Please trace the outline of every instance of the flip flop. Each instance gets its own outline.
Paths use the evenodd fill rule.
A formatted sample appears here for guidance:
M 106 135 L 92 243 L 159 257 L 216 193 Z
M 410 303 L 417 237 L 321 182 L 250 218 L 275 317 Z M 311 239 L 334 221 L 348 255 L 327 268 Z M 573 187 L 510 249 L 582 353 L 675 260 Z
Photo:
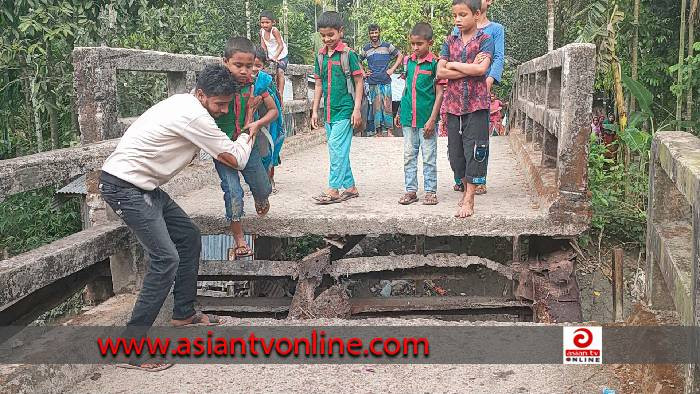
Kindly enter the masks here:
M 197 312 L 194 316 L 192 322 L 186 324 L 178 325 L 173 325 L 173 327 L 178 328 L 184 327 L 203 326 L 216 326 L 222 324 L 218 316 L 210 314 L 205 314 L 201 312 Z M 203 316 L 207 316 L 210 322 L 208 323 L 203 322 Z
M 359 192 L 350 192 L 346 190 L 341 193 L 340 198 L 341 201 L 345 201 L 350 200 L 350 199 L 360 197 Z
M 315 204 L 320 205 L 326 205 L 338 203 L 342 202 L 341 196 L 336 197 L 329 195 L 325 193 L 322 193 L 321 195 L 314 197 L 315 203 Z
M 477 195 L 483 195 L 487 193 L 487 189 L 486 185 L 478 185 L 475 191 L 476 196 Z
M 126 369 L 135 369 L 146 372 L 159 372 L 167 369 L 173 366 L 175 364 L 165 363 L 144 363 L 139 365 L 129 364 L 117 364 L 116 367 Z M 160 366 L 151 368 L 144 367 L 142 366 L 146 364 L 157 364 Z
M 234 249 L 234 258 L 237 259 L 247 257 L 255 255 L 254 254 L 252 250 L 249 246 L 245 245 L 241 245 L 243 246 L 236 246 Z M 245 250 L 245 252 L 243 253 L 239 253 L 239 250 Z

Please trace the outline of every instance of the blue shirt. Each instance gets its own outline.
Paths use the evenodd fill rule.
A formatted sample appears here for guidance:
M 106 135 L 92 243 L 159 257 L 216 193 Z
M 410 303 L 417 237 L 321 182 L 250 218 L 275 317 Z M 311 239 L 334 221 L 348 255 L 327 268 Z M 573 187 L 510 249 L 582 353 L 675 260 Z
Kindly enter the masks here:
M 497 83 L 501 82 L 504 66 L 505 38 L 505 31 L 504 26 L 496 22 L 488 22 L 490 23 L 481 29 L 494 40 L 494 52 L 490 67 L 487 76 L 493 78 Z M 453 34 L 459 34 L 459 30 L 456 26 L 453 30 Z
M 399 52 L 392 44 L 383 41 L 382 40 L 376 48 L 371 43 L 367 43 L 362 49 L 359 55 L 361 60 L 367 60 L 368 65 L 371 75 L 366 78 L 366 82 L 371 85 L 383 84 L 381 85 L 391 84 L 391 77 L 387 74 L 391 61 L 398 56 Z

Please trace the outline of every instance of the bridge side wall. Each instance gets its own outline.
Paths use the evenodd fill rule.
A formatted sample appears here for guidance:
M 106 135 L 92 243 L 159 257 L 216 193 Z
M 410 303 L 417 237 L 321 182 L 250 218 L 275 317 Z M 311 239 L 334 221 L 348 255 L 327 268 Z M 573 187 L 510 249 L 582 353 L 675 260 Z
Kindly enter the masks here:
M 651 151 L 649 197 L 647 215 L 647 274 L 646 293 L 647 303 L 655 309 L 675 308 L 683 325 L 696 326 L 700 323 L 700 139 L 688 133 L 677 131 L 655 133 Z M 686 392 L 698 392 L 700 388 L 700 371 L 697 365 L 692 365 L 687 369 Z
M 576 223 L 583 233 L 589 226 L 591 215 L 587 178 L 588 142 L 590 137 L 593 95 L 593 84 L 595 77 L 595 47 L 590 44 L 570 44 L 518 66 L 511 104 L 510 121 L 511 144 L 534 188 L 551 214 L 561 223 Z

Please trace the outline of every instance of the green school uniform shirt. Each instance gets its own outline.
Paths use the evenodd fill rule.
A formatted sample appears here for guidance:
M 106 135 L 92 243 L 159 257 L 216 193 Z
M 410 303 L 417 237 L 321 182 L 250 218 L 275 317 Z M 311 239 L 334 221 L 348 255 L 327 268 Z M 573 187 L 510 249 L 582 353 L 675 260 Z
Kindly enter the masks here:
M 221 116 L 215 119 L 216 123 L 219 127 L 230 139 L 235 140 L 240 134 L 245 122 L 246 111 L 250 97 L 251 91 L 251 85 L 244 87 L 239 93 L 234 94 L 234 98 L 230 103 L 228 113 Z
M 438 59 L 430 52 L 426 57 L 418 60 L 415 54 L 408 58 L 405 65 L 406 88 L 400 104 L 401 107 L 400 118 L 402 126 L 407 127 L 423 128 L 430 117 L 432 113 L 436 97 L 436 84 L 444 84 L 445 80 L 437 80 L 437 69 Z
M 341 65 L 341 54 L 347 45 L 340 41 L 334 50 L 333 54 L 329 57 L 327 53 L 328 49 L 325 46 L 318 52 L 324 55 L 323 60 L 321 65 L 318 64 L 318 59 L 315 59 L 314 75 L 318 84 L 319 80 L 322 85 L 325 107 L 325 122 L 329 123 L 344 120 L 350 119 L 354 108 L 354 101 L 349 91 L 348 93 L 346 78 Z M 348 56 L 350 71 L 352 76 L 359 75 L 363 75 L 358 56 L 354 51 L 350 51 Z

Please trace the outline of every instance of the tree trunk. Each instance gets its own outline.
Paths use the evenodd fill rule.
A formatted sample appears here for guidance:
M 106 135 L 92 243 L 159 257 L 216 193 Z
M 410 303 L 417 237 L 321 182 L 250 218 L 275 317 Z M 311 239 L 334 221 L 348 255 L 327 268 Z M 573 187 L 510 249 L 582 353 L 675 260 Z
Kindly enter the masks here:
M 676 121 L 680 123 L 682 119 L 682 110 L 683 94 L 682 81 L 685 52 L 685 41 L 686 19 L 686 14 L 687 0 L 681 0 L 680 32 L 679 43 L 679 58 L 678 63 L 679 67 L 677 76 L 678 80 L 679 89 L 676 106 Z
M 245 0 L 245 6 L 246 26 L 246 37 L 251 40 L 251 25 L 250 21 L 251 15 L 250 6 L 250 2 L 249 0 Z
M 554 48 L 554 27 L 555 23 L 554 16 L 554 0 L 547 0 L 547 10 L 548 20 L 547 29 L 548 47 L 548 51 L 552 51 Z
M 43 140 L 41 123 L 41 119 L 39 111 L 39 104 L 37 95 L 38 95 L 36 84 L 36 77 L 33 77 L 30 81 L 30 94 L 32 106 L 34 121 L 35 132 L 37 143 L 37 152 L 42 152 L 44 148 L 43 147 Z
M 49 124 L 51 145 L 51 149 L 57 149 L 60 144 L 59 137 L 58 122 L 55 107 L 57 100 L 56 95 L 53 93 L 51 88 L 49 88 L 45 98 L 47 101 L 47 112 L 49 120 Z M 48 65 L 54 64 L 52 56 L 51 46 L 47 42 L 46 49 L 46 60 Z M 47 72 L 48 82 L 50 85 L 53 75 L 53 67 L 47 67 Z
M 282 9 L 283 35 L 284 39 L 288 46 L 289 41 L 288 24 L 288 10 L 289 12 L 288 4 L 288 0 L 283 0 L 282 3 Z
M 690 58 L 694 56 L 694 26 L 697 14 L 698 0 L 692 0 L 690 14 L 688 20 L 688 57 Z M 693 97 L 692 74 L 692 68 L 689 68 L 688 73 L 688 77 L 689 83 L 687 95 L 686 119 L 689 123 L 692 119 L 693 107 Z M 695 130 L 688 130 L 692 132 Z
M 639 22 L 640 4 L 640 0 L 635 0 L 634 7 L 634 32 L 632 45 L 631 62 L 631 77 L 634 81 L 638 81 L 638 63 L 639 41 Z M 632 95 L 630 95 L 630 103 L 629 107 L 631 113 L 635 111 L 636 107 L 635 97 Z

